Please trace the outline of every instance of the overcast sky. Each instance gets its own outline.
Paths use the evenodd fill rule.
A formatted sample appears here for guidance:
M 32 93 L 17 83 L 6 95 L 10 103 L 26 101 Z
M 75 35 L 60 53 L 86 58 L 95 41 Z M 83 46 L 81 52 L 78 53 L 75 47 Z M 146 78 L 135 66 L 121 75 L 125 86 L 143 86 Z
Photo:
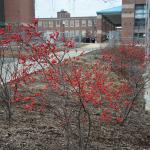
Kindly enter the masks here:
M 96 16 L 96 11 L 97 11 L 121 5 L 121 0 L 36 0 L 36 4 L 35 5 L 36 9 L 35 14 L 36 12 L 36 17 L 40 18 L 55 17 L 56 17 L 56 12 L 61 10 L 63 9 L 69 11 L 71 14 L 71 16 Z M 105 1 L 107 2 L 104 2 Z

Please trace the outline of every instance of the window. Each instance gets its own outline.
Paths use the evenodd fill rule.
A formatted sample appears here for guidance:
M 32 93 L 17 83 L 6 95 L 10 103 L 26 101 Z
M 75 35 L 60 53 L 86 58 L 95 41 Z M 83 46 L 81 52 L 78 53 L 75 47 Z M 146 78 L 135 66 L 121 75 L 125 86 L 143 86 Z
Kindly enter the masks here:
M 60 27 L 60 21 L 56 21 L 56 27 Z
M 70 31 L 68 31 L 68 35 L 69 39 L 71 36 L 70 35 Z
M 69 31 L 65 31 L 65 37 L 69 37 Z
M 136 5 L 135 6 L 135 23 L 134 21 L 135 28 L 136 26 L 139 30 L 139 28 L 143 28 L 145 25 L 146 10 L 146 5 L 142 4 L 138 4 Z
M 75 27 L 79 27 L 79 20 L 75 20 Z
M 142 4 L 138 4 L 136 5 L 135 6 L 135 19 L 142 19 L 146 17 L 146 5 Z
M 135 19 L 135 23 L 134 23 L 136 27 L 140 27 L 138 28 L 143 27 L 145 26 L 145 19 L 144 18 L 142 19 Z
M 92 20 L 88 20 L 88 26 L 92 26 Z
M 75 36 L 79 36 L 80 34 L 79 30 L 76 30 L 75 32 Z
M 74 20 L 70 20 L 70 27 L 74 27 Z
M 134 39 L 137 39 L 142 38 L 140 39 L 145 38 L 145 33 L 134 33 Z
M 65 20 L 64 22 L 66 28 L 67 26 L 68 28 L 69 24 L 68 20 Z
M 95 19 L 93 20 L 94 24 L 96 24 L 96 20 Z
M 42 27 L 42 21 L 38 21 L 38 27 Z
M 86 27 L 86 20 L 82 20 L 82 27 Z
M 82 30 L 82 36 L 85 37 L 86 35 L 86 31 L 84 30 Z
M 44 22 L 43 20 L 43 26 L 44 28 L 48 28 L 49 24 L 49 22 L 45 20 Z
M 70 33 L 70 37 L 74 37 L 74 30 L 71 30 Z
M 53 21 L 49 21 L 49 27 L 53 27 Z

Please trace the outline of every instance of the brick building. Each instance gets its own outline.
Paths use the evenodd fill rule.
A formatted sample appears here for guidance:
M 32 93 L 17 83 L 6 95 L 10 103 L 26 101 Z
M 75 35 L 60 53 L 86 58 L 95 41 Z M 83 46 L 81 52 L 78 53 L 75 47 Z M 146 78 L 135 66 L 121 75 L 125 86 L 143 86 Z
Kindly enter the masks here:
M 96 16 L 82 17 L 71 17 L 70 13 L 66 12 L 68 11 L 61 10 L 60 12 L 57 12 L 57 18 L 39 18 L 39 20 L 38 27 L 40 31 L 47 31 L 52 32 L 56 30 L 60 32 L 65 34 L 65 37 L 73 37 L 75 38 L 81 36 L 82 38 L 85 37 L 96 37 Z
M 34 14 L 35 10 L 34 7 L 34 0 L 0 0 L 0 24 L 3 25 L 6 23 L 29 23 L 33 20 L 31 19 L 35 16 Z
M 109 9 L 103 10 L 97 12 L 97 16 L 81 17 L 71 17 L 70 13 L 67 13 L 69 12 L 63 10 L 59 12 L 57 12 L 57 17 L 55 18 L 39 18 L 39 25 L 38 23 L 39 30 L 52 32 L 52 31 L 56 30 L 60 32 L 65 34 L 66 37 L 96 37 L 97 41 L 98 42 L 102 42 L 108 39 L 108 33 L 112 31 L 117 31 L 117 27 L 121 27 L 120 36 L 122 41 L 130 41 L 130 42 L 137 39 L 144 39 L 145 37 L 145 23 L 146 9 L 145 2 L 147 0 L 122 0 L 122 6 Z M 0 26 L 5 25 L 3 24 L 8 22 L 15 23 L 21 23 L 23 22 L 30 23 L 33 17 L 35 12 L 34 7 L 34 0 L 0 0 Z
M 144 39 L 145 37 L 145 27 L 146 9 L 146 4 L 145 6 L 146 0 L 123 0 L 122 3 L 122 37 L 122 41 L 132 41 L 138 39 Z
M 123 42 L 131 42 L 139 40 L 144 41 L 145 35 L 145 30 L 146 6 L 146 0 L 122 0 L 122 6 L 116 7 L 110 9 L 102 10 L 97 12 L 97 38 L 98 42 L 102 42 L 106 40 L 106 37 L 110 31 L 117 31 L 117 27 L 121 26 L 120 36 L 120 40 Z

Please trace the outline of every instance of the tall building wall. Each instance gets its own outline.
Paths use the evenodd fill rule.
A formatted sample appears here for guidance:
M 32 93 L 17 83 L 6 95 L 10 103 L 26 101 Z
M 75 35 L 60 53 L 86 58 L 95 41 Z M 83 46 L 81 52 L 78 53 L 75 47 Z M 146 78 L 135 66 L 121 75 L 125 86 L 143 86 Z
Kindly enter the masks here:
M 31 23 L 32 19 L 34 16 L 34 0 L 4 0 L 5 16 L 5 22 L 8 23 L 6 22 L 17 23 Z
M 29 22 L 29 23 L 33 21 L 31 20 L 35 17 L 34 8 L 34 0 L 19 0 L 21 1 L 20 4 L 20 21 L 23 22 Z
M 122 0 L 122 41 L 131 42 L 133 41 L 133 39 L 135 31 L 135 8 L 137 4 L 145 4 L 145 0 Z
M 5 20 L 4 9 L 4 0 L 0 0 L 0 26 L 2 26 L 3 25 Z

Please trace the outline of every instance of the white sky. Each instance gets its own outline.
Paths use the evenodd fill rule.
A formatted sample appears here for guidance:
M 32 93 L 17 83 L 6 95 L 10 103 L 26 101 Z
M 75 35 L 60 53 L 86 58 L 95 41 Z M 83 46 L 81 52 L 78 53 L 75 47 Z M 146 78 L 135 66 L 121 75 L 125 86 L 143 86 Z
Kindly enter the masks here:
M 121 5 L 122 1 L 123 0 L 36 0 L 35 7 L 36 7 L 35 11 L 36 17 L 40 18 L 55 17 L 56 17 L 56 12 L 60 11 L 62 9 L 66 10 L 71 13 L 71 16 L 96 16 L 96 11 L 102 10 L 105 9 L 110 8 Z M 105 3 L 104 1 L 109 1 Z

